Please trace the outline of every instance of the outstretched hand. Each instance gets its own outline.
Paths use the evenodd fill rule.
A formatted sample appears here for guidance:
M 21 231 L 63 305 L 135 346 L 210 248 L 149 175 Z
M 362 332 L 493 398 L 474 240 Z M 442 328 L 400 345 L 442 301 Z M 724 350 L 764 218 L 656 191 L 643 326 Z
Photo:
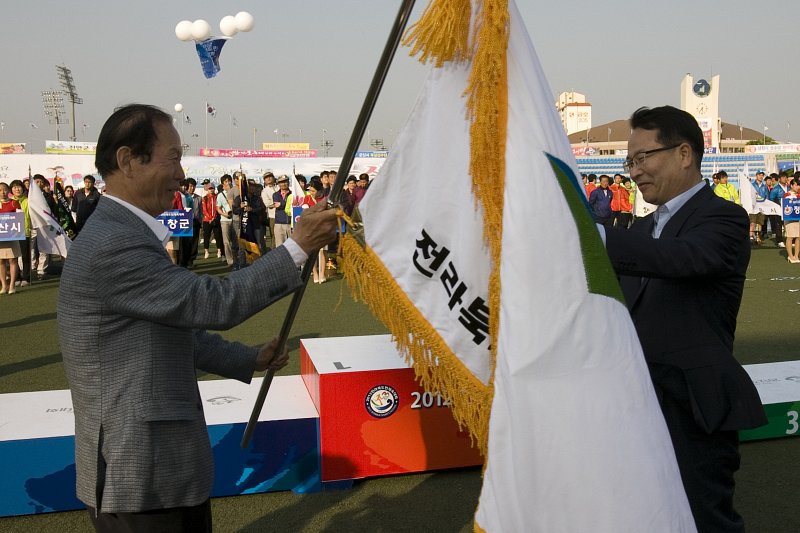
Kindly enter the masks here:
M 262 346 L 258 353 L 256 361 L 256 370 L 261 371 L 269 369 L 277 371 L 286 366 L 289 358 L 288 353 L 288 348 L 285 348 L 280 354 L 276 352 L 278 347 L 279 337 L 276 336 L 269 342 Z

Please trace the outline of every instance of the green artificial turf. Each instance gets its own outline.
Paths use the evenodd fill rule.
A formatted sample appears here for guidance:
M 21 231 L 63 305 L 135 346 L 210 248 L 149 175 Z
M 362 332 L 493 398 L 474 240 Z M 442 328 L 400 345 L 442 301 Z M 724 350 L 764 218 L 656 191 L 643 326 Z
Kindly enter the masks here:
M 355 481 L 353 488 L 301 495 L 285 492 L 212 499 L 215 531 L 278 532 L 389 532 L 416 531 L 469 532 L 480 489 L 480 468 Z M 769 245 L 753 251 L 738 325 L 734 355 L 744 364 L 800 359 L 796 329 L 800 312 L 800 266 L 787 263 L 784 251 Z M 62 366 L 56 326 L 55 303 L 60 281 L 55 277 L 20 290 L 15 296 L 0 296 L 0 393 L 68 388 Z M 737 510 L 744 516 L 748 531 L 776 533 L 800 531 L 800 524 L 795 501 L 800 489 L 800 438 L 787 438 L 741 444 L 742 467 L 737 477 Z M 289 341 L 291 361 L 282 374 L 299 374 L 299 338 L 384 334 L 386 330 L 362 304 L 353 302 L 343 281 L 335 279 L 319 286 L 310 283 Z M 55 532 L 92 531 L 85 511 L 0 518 L 0 530 L 7 532 Z M 226 337 L 254 345 L 263 343 L 277 333 L 289 302 L 284 300 L 240 325 L 223 333 Z M 227 270 L 218 259 L 199 260 L 195 272 L 222 276 Z M 61 287 L 79 299 L 82 287 Z

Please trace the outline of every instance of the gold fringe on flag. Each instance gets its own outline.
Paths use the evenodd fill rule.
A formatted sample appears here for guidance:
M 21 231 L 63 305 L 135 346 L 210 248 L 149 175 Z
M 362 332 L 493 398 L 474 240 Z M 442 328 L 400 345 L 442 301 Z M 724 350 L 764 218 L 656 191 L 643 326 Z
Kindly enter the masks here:
M 465 367 L 396 282 L 377 255 L 349 230 L 340 240 L 338 260 L 345 274 L 345 278 L 355 298 L 365 302 L 375 316 L 385 324 L 392 333 L 400 351 L 413 366 L 416 377 L 426 390 L 437 391 L 450 402 L 453 415 L 459 426 L 468 430 L 474 443 L 483 451 L 485 444 L 478 437 L 487 433 L 492 394 L 490 390 Z M 350 221 L 346 220 L 350 229 Z
M 354 238 L 350 225 L 340 242 L 343 270 L 354 295 L 367 303 L 375 315 L 386 324 L 406 358 L 413 361 L 415 372 L 424 387 L 449 399 L 454 416 L 459 425 L 467 428 L 484 455 L 487 448 L 489 416 L 493 397 L 500 301 L 500 266 L 504 196 L 506 130 L 507 126 L 507 50 L 509 31 L 508 0 L 477 0 L 478 10 L 475 19 L 475 36 L 470 46 L 472 4 L 471 0 L 432 0 L 418 22 L 408 30 L 403 45 L 412 46 L 411 54 L 424 63 L 434 59 L 436 68 L 452 61 L 473 60 L 466 90 L 466 117 L 470 122 L 470 173 L 476 204 L 483 207 L 485 217 L 484 238 L 489 245 L 492 264 L 489 282 L 489 331 L 491 342 L 491 378 L 486 386 L 468 370 L 396 283 L 377 255 L 363 241 L 363 234 Z
M 500 294 L 501 287 L 500 264 L 503 231 L 502 227 L 504 200 L 506 130 L 507 126 L 507 56 L 509 16 L 507 0 L 484 0 L 479 17 L 475 49 L 467 90 L 467 115 L 471 122 L 470 131 L 470 172 L 473 192 L 484 211 L 484 238 L 489 244 L 492 263 L 489 285 L 489 331 L 491 340 L 491 374 L 490 383 L 493 389 L 499 322 Z M 488 427 L 482 437 L 488 438 Z
M 435 60 L 435 67 L 441 67 L 444 63 L 453 61 L 459 62 L 470 57 L 468 48 L 471 14 L 471 0 L 439 0 L 430 2 L 419 21 L 409 28 L 403 40 L 403 45 L 412 47 L 410 55 L 414 56 L 421 52 L 419 59 L 424 65 L 430 60 Z

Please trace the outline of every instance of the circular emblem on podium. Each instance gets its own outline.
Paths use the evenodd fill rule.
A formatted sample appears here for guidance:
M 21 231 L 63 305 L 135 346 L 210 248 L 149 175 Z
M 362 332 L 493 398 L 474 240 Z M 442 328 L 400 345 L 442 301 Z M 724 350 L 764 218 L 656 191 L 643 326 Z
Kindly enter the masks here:
M 705 97 L 709 95 L 711 88 L 709 82 L 704 79 L 700 79 L 694 84 L 693 89 L 694 94 L 699 97 Z
M 786 215 L 787 216 L 792 214 L 792 207 L 790 206 L 786 206 L 784 209 L 784 215 Z
M 370 415 L 377 418 L 385 418 L 394 413 L 398 406 L 399 402 L 399 397 L 395 389 L 387 385 L 378 385 L 370 390 L 367 394 L 365 400 L 365 406 Z

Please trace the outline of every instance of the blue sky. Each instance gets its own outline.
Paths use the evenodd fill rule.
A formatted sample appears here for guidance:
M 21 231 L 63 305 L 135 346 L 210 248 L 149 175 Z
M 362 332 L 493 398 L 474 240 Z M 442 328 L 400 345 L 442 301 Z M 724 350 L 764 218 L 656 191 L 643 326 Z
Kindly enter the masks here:
M 42 109 L 41 91 L 59 87 L 55 64 L 67 64 L 84 104 L 76 107 L 78 140 L 94 141 L 103 122 L 116 105 L 135 101 L 155 104 L 169 111 L 180 101 L 193 124 L 184 127 L 185 140 L 195 149 L 206 145 L 203 109 L 206 100 L 217 108 L 217 117 L 209 120 L 208 147 L 253 148 L 253 128 L 257 128 L 256 142 L 308 141 L 317 149 L 324 129 L 335 144 L 330 155 L 341 155 L 401 0 L 323 0 L 211 2 L 207 1 L 63 2 L 47 1 L 5 3 L 0 33 L 5 50 L 0 88 L 0 142 L 29 142 L 40 153 L 45 139 L 55 139 L 55 126 L 48 123 Z M 572 89 L 586 94 L 593 107 L 593 124 L 624 118 L 641 105 L 680 104 L 679 83 L 688 71 L 697 78 L 721 75 L 720 107 L 723 120 L 760 130 L 764 123 L 775 138 L 787 140 L 800 141 L 800 111 L 796 99 L 800 80 L 795 68 L 800 1 L 776 0 L 760 4 L 740 0 L 692 2 L 682 0 L 654 3 L 629 0 L 588 1 L 524 0 L 518 4 L 554 93 Z M 381 138 L 390 146 L 411 108 L 427 70 L 400 49 L 369 127 L 369 138 Z M 176 40 L 173 27 L 181 20 L 206 19 L 217 35 L 220 17 L 240 11 L 253 13 L 256 25 L 251 33 L 241 33 L 224 47 L 221 75 L 209 81 L 203 78 L 193 44 Z M 71 126 L 61 126 L 61 139 L 71 136 Z M 417 19 L 426 2 L 419 0 L 412 21 Z M 235 117 L 239 127 L 229 128 L 229 114 Z

